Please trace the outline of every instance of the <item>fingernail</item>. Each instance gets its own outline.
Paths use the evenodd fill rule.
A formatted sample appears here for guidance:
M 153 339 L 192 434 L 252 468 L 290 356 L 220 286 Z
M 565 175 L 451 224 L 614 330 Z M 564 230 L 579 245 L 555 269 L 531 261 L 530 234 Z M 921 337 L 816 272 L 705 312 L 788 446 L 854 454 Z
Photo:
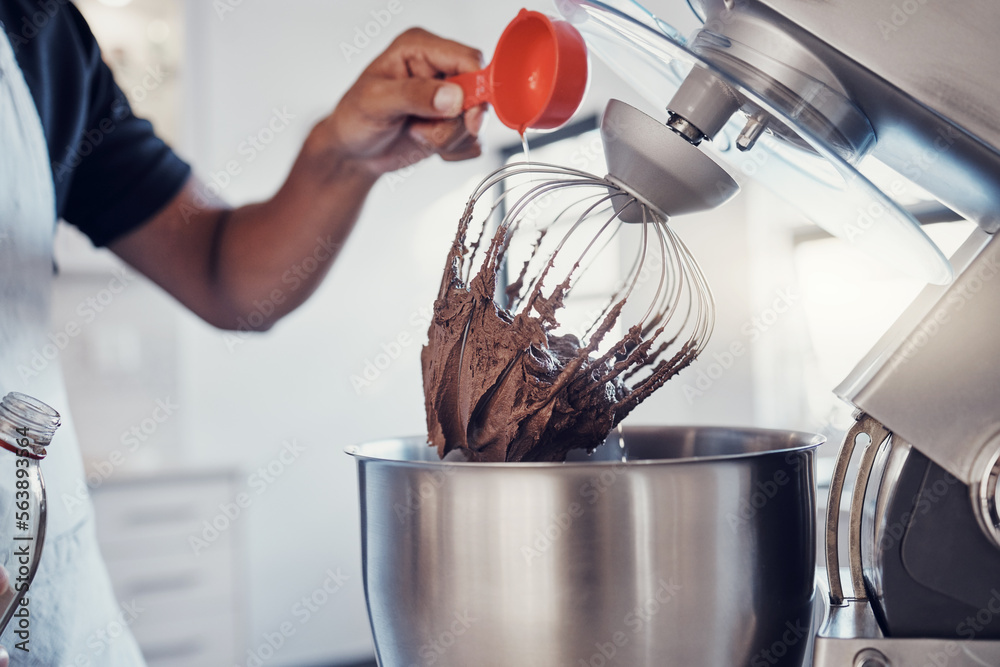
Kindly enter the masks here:
M 455 84 L 442 84 L 435 93 L 433 100 L 433 105 L 436 110 L 442 113 L 456 114 L 460 111 L 464 96 L 464 93 L 461 87 Z
M 8 667 L 9 663 L 9 655 L 7 651 L 4 647 L 0 646 L 0 667 Z

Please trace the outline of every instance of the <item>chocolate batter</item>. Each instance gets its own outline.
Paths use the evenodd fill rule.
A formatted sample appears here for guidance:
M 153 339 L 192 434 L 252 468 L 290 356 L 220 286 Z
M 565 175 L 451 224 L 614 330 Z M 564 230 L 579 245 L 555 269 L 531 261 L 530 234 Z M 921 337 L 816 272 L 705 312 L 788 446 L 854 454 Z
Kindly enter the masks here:
M 479 271 L 467 283 L 465 279 L 480 241 L 467 246 L 466 237 L 474 209 L 471 201 L 461 219 L 447 262 L 426 344 L 421 355 L 429 440 L 441 457 L 493 462 L 534 461 L 563 461 L 571 448 L 593 449 L 602 443 L 613 428 L 647 396 L 693 361 L 701 347 L 692 341 L 684 342 L 671 358 L 662 358 L 677 339 L 656 343 L 664 325 L 649 333 L 634 325 L 620 342 L 604 355 L 595 352 L 620 315 L 626 299 L 611 302 L 585 346 L 574 335 L 555 335 L 556 316 L 571 285 L 569 276 L 546 297 L 541 292 L 542 280 L 533 281 L 530 294 L 522 295 L 523 306 L 515 314 L 495 302 L 497 275 L 512 230 L 502 225 L 493 238 Z M 507 289 L 508 306 L 523 288 L 526 264 L 516 282 Z M 543 270 L 543 276 L 553 267 L 554 255 Z M 635 379 L 642 368 L 648 371 L 640 381 Z

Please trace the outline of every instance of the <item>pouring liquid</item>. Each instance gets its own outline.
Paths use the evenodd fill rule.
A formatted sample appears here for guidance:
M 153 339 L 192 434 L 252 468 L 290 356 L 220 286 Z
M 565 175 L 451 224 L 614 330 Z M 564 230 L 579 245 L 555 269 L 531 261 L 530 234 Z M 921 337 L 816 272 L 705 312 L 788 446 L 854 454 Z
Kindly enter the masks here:
M 523 129 L 520 133 L 523 155 L 523 160 L 527 167 L 531 168 L 531 162 L 530 158 L 529 145 L 526 133 Z M 530 182 L 535 183 L 540 182 L 540 175 L 529 169 L 530 176 L 527 178 Z

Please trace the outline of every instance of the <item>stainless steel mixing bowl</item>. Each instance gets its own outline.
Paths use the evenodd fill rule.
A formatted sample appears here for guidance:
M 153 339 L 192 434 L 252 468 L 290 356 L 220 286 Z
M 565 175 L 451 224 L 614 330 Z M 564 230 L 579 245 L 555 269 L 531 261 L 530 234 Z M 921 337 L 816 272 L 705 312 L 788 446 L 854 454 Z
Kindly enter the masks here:
M 565 463 L 486 464 L 442 462 L 422 438 L 383 440 L 348 449 L 358 462 L 365 589 L 379 663 L 383 667 L 614 667 L 800 665 L 809 639 L 815 568 L 815 487 L 812 458 L 822 436 L 786 431 L 697 427 L 637 427 L 612 438 L 592 455 Z

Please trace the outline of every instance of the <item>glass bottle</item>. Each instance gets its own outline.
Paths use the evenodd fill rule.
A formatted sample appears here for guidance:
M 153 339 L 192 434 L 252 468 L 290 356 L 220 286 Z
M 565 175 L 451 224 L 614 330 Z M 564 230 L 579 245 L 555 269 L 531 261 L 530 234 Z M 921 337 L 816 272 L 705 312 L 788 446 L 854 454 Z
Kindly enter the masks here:
M 29 599 L 25 596 L 39 564 L 44 541 L 46 524 L 46 503 L 45 488 L 39 464 L 46 454 L 46 449 L 60 424 L 60 416 L 53 408 L 38 400 L 23 394 L 10 392 L 0 402 L 0 562 L 9 574 L 9 584 L 0 594 L 0 634 L 4 631 L 13 617 L 18 616 L 15 624 L 26 636 L 30 621 Z

